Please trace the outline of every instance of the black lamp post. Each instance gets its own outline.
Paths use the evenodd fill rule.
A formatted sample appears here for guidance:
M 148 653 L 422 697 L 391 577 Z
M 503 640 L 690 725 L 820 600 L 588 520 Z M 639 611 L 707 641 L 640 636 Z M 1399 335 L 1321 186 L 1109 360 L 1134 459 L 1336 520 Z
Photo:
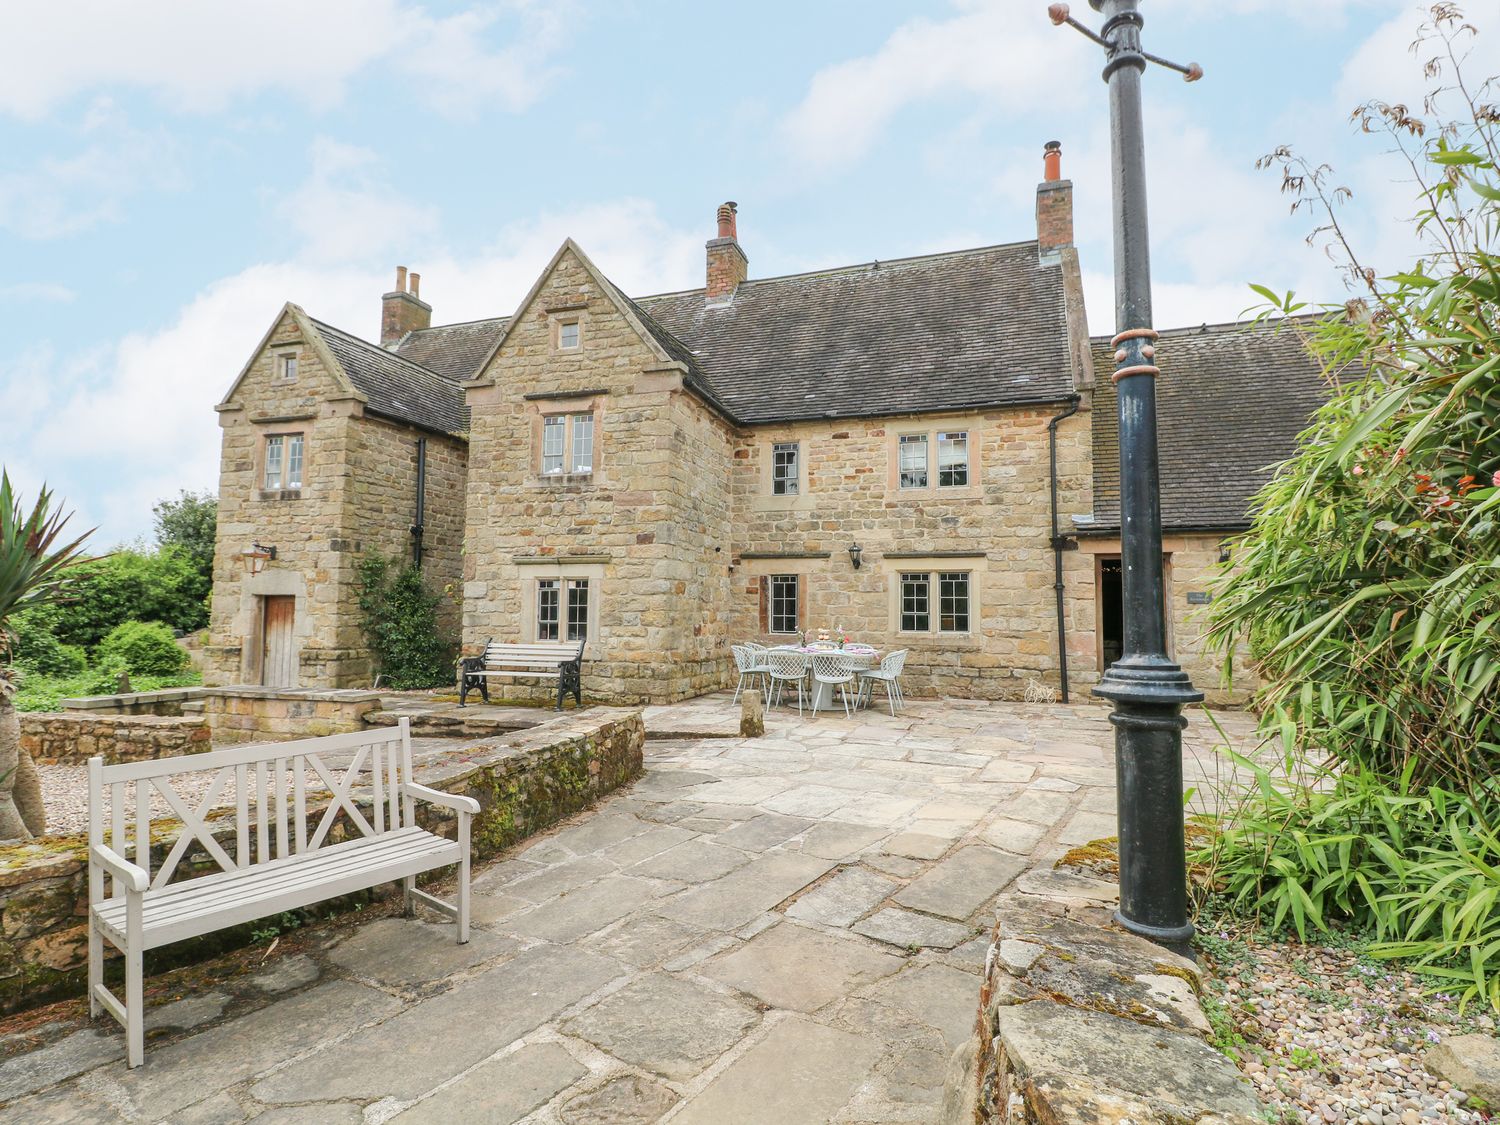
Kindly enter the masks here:
M 1152 325 L 1144 147 L 1140 82 L 1148 60 L 1181 72 L 1189 82 L 1202 76 L 1197 65 L 1181 66 L 1141 51 L 1139 0 L 1089 0 L 1106 18 L 1098 35 L 1071 18 L 1064 3 L 1048 8 L 1054 24 L 1068 23 L 1107 49 L 1103 77 L 1109 88 L 1112 147 L 1113 227 L 1117 333 L 1113 340 L 1118 405 L 1123 605 L 1123 652 L 1094 690 L 1114 703 L 1120 867 L 1120 908 L 1115 917 L 1127 929 L 1162 943 L 1185 943 L 1193 934 L 1188 907 L 1183 812 L 1182 705 L 1203 700 L 1186 673 L 1167 655 L 1155 396 L 1154 332 Z

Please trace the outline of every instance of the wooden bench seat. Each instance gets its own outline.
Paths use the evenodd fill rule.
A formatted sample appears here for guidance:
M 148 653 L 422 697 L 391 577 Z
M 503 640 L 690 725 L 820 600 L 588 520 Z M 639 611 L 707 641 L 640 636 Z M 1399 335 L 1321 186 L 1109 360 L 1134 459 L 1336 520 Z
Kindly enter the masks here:
M 460 662 L 459 683 L 460 707 L 465 706 L 467 693 L 477 689 L 485 703 L 489 702 L 488 681 L 493 678 L 520 679 L 557 679 L 558 685 L 556 709 L 560 711 L 566 695 L 571 693 L 581 707 L 581 665 L 586 641 L 566 642 L 498 643 L 491 640 L 486 644 L 483 656 L 467 658 Z
M 142 956 L 144 951 L 398 880 L 402 882 L 408 915 L 418 900 L 455 919 L 458 942 L 467 942 L 469 917 L 470 821 L 480 808 L 472 798 L 444 793 L 413 782 L 409 721 L 403 717 L 398 727 L 109 766 L 99 756 L 89 760 L 89 992 L 91 1015 L 108 1010 L 126 1029 L 128 1066 L 139 1066 L 143 1060 L 144 1030 Z M 153 874 L 151 831 L 152 798 L 161 798 L 183 823 L 177 839 Z M 456 903 L 447 903 L 415 888 L 416 875 L 449 866 L 459 867 Z M 418 826 L 415 811 L 416 801 L 445 806 L 457 815 L 456 839 L 449 839 Z M 103 984 L 104 942 L 114 945 L 126 957 L 124 1003 Z M 205 853 L 221 868 L 215 873 L 173 880 L 189 850 Z M 172 780 L 198 772 L 212 775 L 207 790 L 194 807 Z M 236 817 L 231 825 L 206 817 L 233 784 Z M 328 844 L 334 825 L 342 816 L 349 838 Z M 348 756 L 347 763 L 333 763 L 332 755 Z

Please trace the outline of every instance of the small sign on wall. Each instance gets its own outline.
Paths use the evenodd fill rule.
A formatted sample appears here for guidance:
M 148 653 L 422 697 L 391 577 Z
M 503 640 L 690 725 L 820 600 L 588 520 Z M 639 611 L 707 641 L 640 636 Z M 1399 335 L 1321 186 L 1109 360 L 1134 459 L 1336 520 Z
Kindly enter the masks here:
M 1193 605 L 1207 605 L 1211 603 L 1212 599 L 1211 594 L 1205 591 L 1188 591 L 1186 596 L 1188 604 Z

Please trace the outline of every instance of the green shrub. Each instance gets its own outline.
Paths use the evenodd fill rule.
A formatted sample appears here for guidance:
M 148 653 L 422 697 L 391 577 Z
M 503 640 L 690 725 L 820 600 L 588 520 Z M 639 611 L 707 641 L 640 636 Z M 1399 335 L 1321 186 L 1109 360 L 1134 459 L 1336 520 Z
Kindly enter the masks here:
M 359 568 L 361 590 L 359 599 L 363 629 L 375 656 L 380 674 L 387 685 L 398 690 L 422 689 L 454 682 L 453 654 L 457 645 L 440 630 L 437 613 L 443 599 L 426 588 L 420 569 L 371 553 L 362 558 Z
M 1330 399 L 1299 439 L 1297 450 L 1255 498 L 1251 530 L 1234 546 L 1232 567 L 1215 583 L 1208 639 L 1229 665 L 1240 642 L 1248 642 L 1265 683 L 1258 699 L 1267 726 L 1280 734 L 1287 752 L 1326 754 L 1384 777 L 1478 793 L 1500 766 L 1500 430 L 1500 260 L 1492 245 L 1500 220 L 1500 116 L 1468 99 L 1450 71 L 1472 29 L 1447 5 L 1421 33 L 1451 50 L 1423 121 L 1401 105 L 1369 104 L 1355 113 L 1364 128 L 1396 142 L 1403 179 L 1415 172 L 1418 207 L 1412 225 L 1423 252 L 1406 269 L 1382 277 L 1351 250 L 1336 205 L 1348 193 L 1328 179 L 1331 170 L 1279 149 L 1264 162 L 1280 169 L 1297 206 L 1323 211 L 1325 233 L 1361 299 L 1318 308 L 1315 319 L 1293 317 L 1312 307 L 1257 285 L 1286 330 L 1301 332 L 1329 375 Z M 1441 112 L 1455 97 L 1461 109 L 1446 121 Z
M 1229 751 L 1223 751 L 1255 781 L 1249 796 L 1223 821 L 1202 819 L 1215 830 L 1189 858 L 1203 876 L 1198 885 L 1224 897 L 1230 906 L 1277 929 L 1289 924 L 1304 941 L 1310 931 L 1327 932 L 1336 922 L 1373 934 L 1370 956 L 1410 959 L 1412 968 L 1439 979 L 1465 1003 L 1478 999 L 1500 1011 L 1500 841 L 1493 826 L 1500 823 L 1500 782 L 1490 781 L 1471 793 L 1411 784 L 1411 769 L 1393 783 L 1365 769 L 1295 780 Z
M 172 629 L 166 624 L 159 622 L 127 621 L 117 626 L 105 637 L 96 650 L 96 664 L 100 665 L 101 672 L 111 658 L 117 658 L 132 675 L 170 675 L 180 672 L 189 662 L 189 656 L 175 641 Z
M 119 674 L 125 667 L 116 657 L 109 662 L 72 676 L 50 677 L 22 671 L 14 702 L 16 710 L 22 712 L 57 711 L 61 709 L 61 699 L 115 694 Z M 132 691 L 144 692 L 176 687 L 192 686 L 202 683 L 201 674 L 191 668 L 170 676 L 131 676 Z
M 207 624 L 207 601 L 211 585 L 188 550 L 177 545 L 167 545 L 154 552 L 126 548 L 88 565 L 66 601 L 57 606 L 56 633 L 63 642 L 93 648 L 114 628 L 127 620 L 160 621 L 181 632 L 191 632 Z
M 54 604 L 18 612 L 11 620 L 13 638 L 10 649 L 10 657 L 15 666 L 26 672 L 48 676 L 67 676 L 81 673 L 87 666 L 86 653 L 82 647 L 63 643 L 57 636 L 55 630 L 59 607 Z

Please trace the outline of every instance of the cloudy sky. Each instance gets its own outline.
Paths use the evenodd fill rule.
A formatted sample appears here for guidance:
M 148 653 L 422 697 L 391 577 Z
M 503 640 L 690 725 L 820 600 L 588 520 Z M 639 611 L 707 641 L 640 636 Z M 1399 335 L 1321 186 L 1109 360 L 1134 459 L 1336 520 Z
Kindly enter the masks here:
M 1095 332 L 1111 329 L 1106 106 L 1098 49 L 1046 20 L 1044 0 L 765 0 L 739 6 L 691 0 L 256 0 L 61 0 L 15 6 L 0 40 L 0 460 L 29 493 L 45 479 L 111 544 L 149 531 L 151 502 L 184 489 L 216 488 L 219 435 L 214 407 L 285 299 L 367 338 L 377 333 L 380 296 L 400 263 L 418 270 L 438 323 L 510 313 L 562 238 L 573 235 L 608 275 L 635 295 L 699 285 L 716 204 L 735 198 L 752 277 L 1030 238 L 1042 143 L 1062 140 Z M 1347 123 L 1349 109 L 1366 98 L 1420 102 L 1420 66 L 1407 51 L 1422 8 L 1401 0 L 1143 0 L 1148 49 L 1206 69 L 1194 87 L 1159 69 L 1147 78 L 1153 248 L 1158 326 L 1233 319 L 1252 302 L 1251 281 L 1339 300 L 1340 283 L 1255 157 L 1283 142 L 1333 164 L 1355 193 L 1349 221 L 1366 246 L 1400 260 L 1394 220 L 1410 212 L 1411 189 Z M 1482 30 L 1471 73 L 1500 73 L 1500 25 L 1487 4 L 1470 4 Z M 1098 25 L 1085 0 L 1074 14 Z

